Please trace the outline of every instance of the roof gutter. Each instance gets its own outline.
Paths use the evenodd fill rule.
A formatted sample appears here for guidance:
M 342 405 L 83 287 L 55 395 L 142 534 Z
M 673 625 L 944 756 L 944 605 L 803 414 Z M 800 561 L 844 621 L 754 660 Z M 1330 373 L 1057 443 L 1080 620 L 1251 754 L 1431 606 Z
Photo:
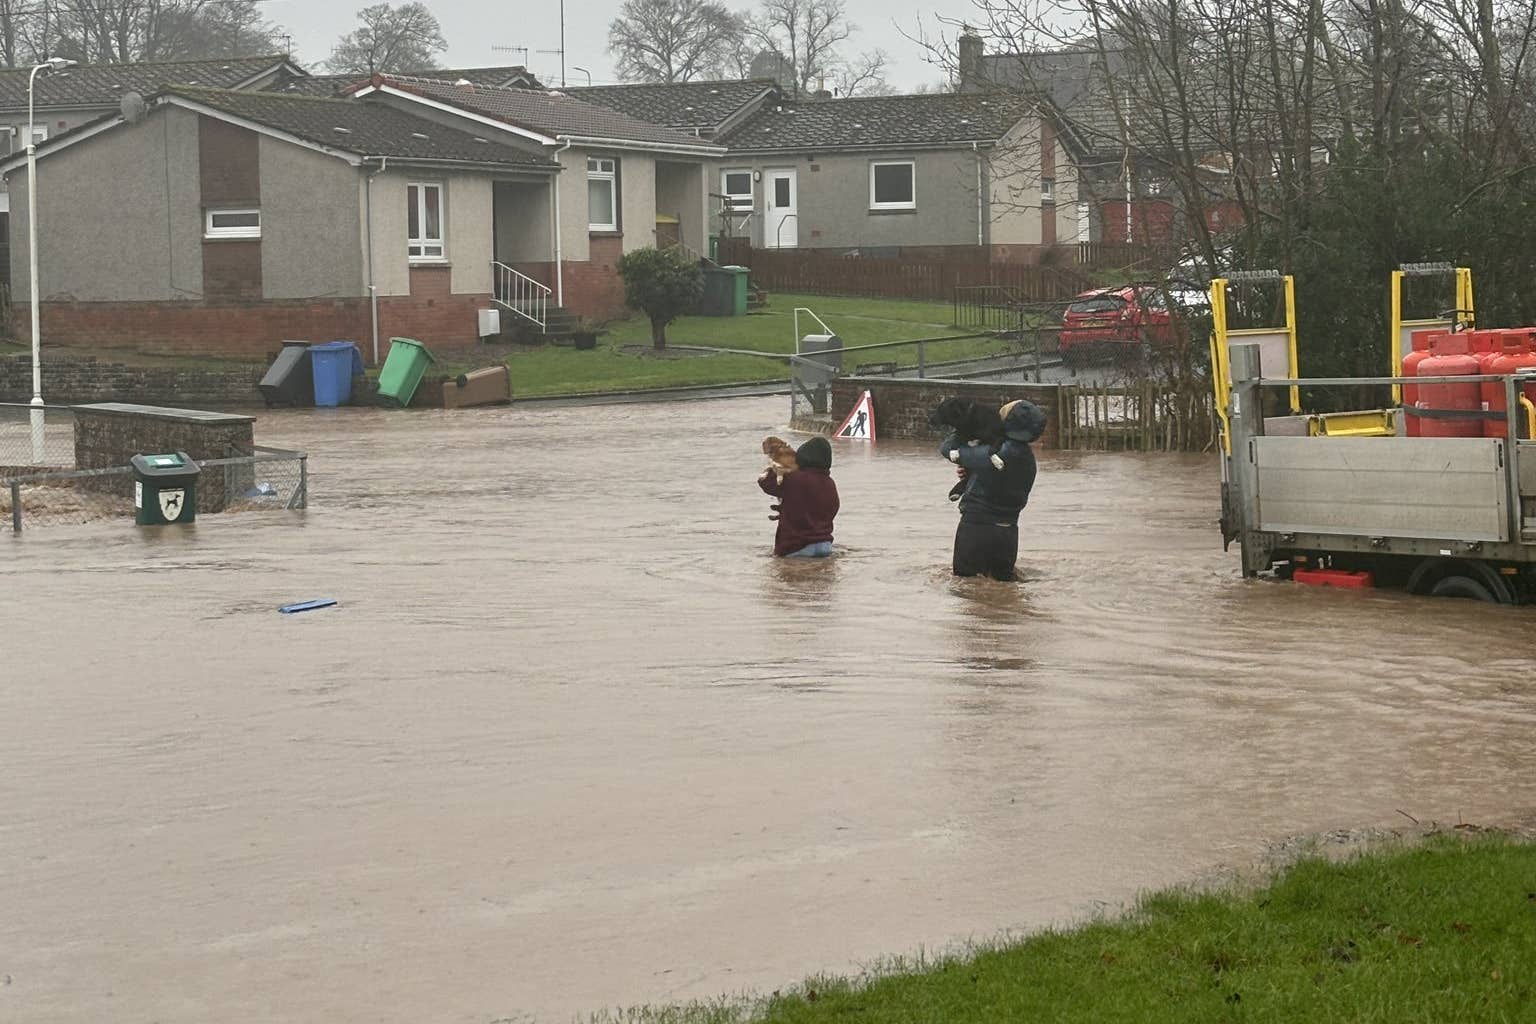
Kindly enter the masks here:
M 615 148 L 650 152 L 673 153 L 705 157 L 722 156 L 726 155 L 727 149 L 721 146 L 709 146 L 680 143 L 654 142 L 603 137 L 596 137 L 560 134 L 555 137 L 564 144 L 561 151 L 572 146 Z
M 987 148 L 995 147 L 1001 139 L 964 139 L 938 143 L 873 142 L 859 145 L 825 145 L 805 144 L 765 147 L 730 146 L 728 150 L 728 155 L 782 155 L 808 153 L 861 153 L 885 151 L 920 151 Z

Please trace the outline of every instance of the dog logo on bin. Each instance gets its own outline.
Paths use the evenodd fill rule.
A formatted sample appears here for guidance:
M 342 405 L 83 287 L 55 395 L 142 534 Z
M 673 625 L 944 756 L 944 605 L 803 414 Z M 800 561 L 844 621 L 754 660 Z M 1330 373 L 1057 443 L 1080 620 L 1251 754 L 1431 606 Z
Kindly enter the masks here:
M 158 492 L 159 507 L 165 520 L 171 522 L 178 520 L 182 514 L 185 493 L 184 489 L 166 489 Z

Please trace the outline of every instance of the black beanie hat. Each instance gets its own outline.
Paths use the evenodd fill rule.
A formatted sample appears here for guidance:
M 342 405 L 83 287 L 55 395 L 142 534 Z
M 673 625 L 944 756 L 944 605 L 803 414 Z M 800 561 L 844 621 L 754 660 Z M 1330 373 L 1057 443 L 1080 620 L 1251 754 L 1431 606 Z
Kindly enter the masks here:
M 796 460 L 800 468 L 830 470 L 832 459 L 832 449 L 826 438 L 818 436 L 810 439 L 800 446 L 796 451 Z

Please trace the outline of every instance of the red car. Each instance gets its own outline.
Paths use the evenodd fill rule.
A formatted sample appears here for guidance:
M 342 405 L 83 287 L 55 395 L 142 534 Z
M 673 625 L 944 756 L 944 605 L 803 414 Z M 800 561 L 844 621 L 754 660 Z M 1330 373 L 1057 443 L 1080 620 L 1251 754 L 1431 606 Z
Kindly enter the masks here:
M 1153 344 L 1166 344 L 1175 337 L 1164 288 L 1154 284 L 1133 284 L 1096 290 L 1079 294 L 1065 311 L 1059 343 L 1060 354 L 1069 365 L 1078 365 L 1087 361 L 1089 354 L 1135 353 L 1144 341 Z

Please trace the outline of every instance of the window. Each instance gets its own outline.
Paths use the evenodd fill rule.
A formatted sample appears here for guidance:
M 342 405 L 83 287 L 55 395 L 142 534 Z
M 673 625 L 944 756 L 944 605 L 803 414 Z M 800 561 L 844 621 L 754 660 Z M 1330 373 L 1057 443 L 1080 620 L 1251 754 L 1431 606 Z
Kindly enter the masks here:
M 910 161 L 871 164 L 870 181 L 870 208 L 875 210 L 888 209 L 915 209 L 915 164 Z
M 1118 314 L 1124 310 L 1127 304 L 1125 300 L 1117 296 L 1100 295 L 1090 297 L 1073 302 L 1067 309 L 1068 313 L 1084 315 L 1105 314 Z
M 751 211 L 754 202 L 752 176 L 751 172 L 746 170 L 727 170 L 722 173 L 722 192 L 725 197 L 726 208 L 733 211 Z
M 617 174 L 617 161 L 609 158 L 588 158 L 588 169 L 589 231 L 618 231 Z
M 260 210 L 252 207 L 242 209 L 210 209 L 205 212 L 205 239 L 256 239 L 261 237 L 261 223 Z
M 1042 177 L 1040 186 L 1041 200 L 1044 203 L 1054 203 L 1055 199 L 1054 188 L 1055 183 L 1053 178 L 1048 178 Z
M 441 261 L 445 256 L 442 208 L 442 185 L 433 183 L 410 183 L 407 190 L 408 194 L 407 212 L 408 222 L 408 259 L 421 261 Z

